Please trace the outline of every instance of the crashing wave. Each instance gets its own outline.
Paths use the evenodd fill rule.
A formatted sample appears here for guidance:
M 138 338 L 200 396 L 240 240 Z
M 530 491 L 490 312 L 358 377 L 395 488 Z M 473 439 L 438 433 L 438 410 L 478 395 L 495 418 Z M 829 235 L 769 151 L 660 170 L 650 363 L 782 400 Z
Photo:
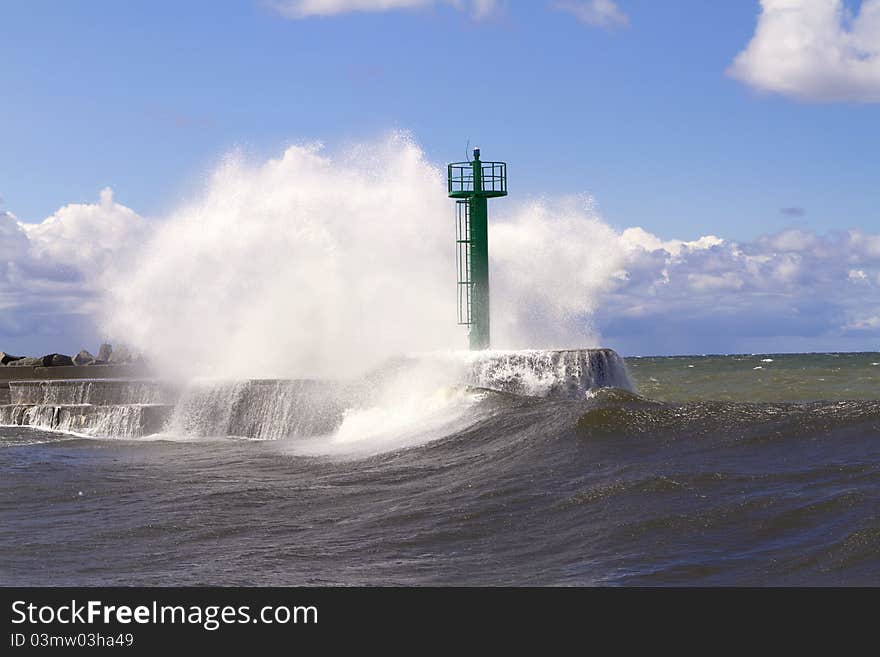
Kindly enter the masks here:
M 11 405 L 0 405 L 0 424 L 28 426 L 100 437 L 130 438 L 157 433 L 187 437 L 238 437 L 267 440 L 295 437 L 334 436 L 350 444 L 380 436 L 383 444 L 394 444 L 394 436 L 405 433 L 409 444 L 429 426 L 459 426 L 478 417 L 471 402 L 448 391 L 464 387 L 487 389 L 520 395 L 585 399 L 589 390 L 612 387 L 635 391 L 622 358 L 611 349 L 581 349 L 432 353 L 397 359 L 359 381 L 299 380 L 194 381 L 184 385 L 152 380 L 91 380 L 26 381 L 10 382 Z

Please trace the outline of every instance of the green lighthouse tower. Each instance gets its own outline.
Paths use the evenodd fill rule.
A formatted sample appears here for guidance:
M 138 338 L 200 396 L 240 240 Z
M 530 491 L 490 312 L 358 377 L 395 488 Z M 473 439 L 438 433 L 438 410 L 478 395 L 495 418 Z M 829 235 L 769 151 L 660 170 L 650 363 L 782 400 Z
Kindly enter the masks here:
M 490 305 L 488 251 L 487 199 L 507 196 L 507 178 L 506 163 L 480 161 L 480 148 L 474 148 L 472 162 L 456 162 L 448 165 L 448 196 L 456 200 L 456 235 L 458 282 L 458 324 L 469 326 L 470 350 L 488 349 L 490 345 Z

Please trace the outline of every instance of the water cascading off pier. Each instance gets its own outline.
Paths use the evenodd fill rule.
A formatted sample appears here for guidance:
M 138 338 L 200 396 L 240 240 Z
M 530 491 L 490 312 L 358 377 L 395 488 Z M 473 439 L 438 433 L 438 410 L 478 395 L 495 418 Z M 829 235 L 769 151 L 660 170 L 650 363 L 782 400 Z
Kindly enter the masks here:
M 632 388 L 623 360 L 609 348 L 587 350 L 442 352 L 404 357 L 389 362 L 358 379 L 333 381 L 297 380 L 190 381 L 184 384 L 154 379 L 123 379 L 15 381 L 9 382 L 10 403 L 0 405 L 0 425 L 25 426 L 101 438 L 134 438 L 160 433 L 176 437 L 235 437 L 267 440 L 332 435 L 351 414 L 394 405 L 396 398 L 412 392 L 427 397 L 437 390 L 450 389 L 496 391 L 528 396 L 582 399 L 588 390 L 599 387 Z

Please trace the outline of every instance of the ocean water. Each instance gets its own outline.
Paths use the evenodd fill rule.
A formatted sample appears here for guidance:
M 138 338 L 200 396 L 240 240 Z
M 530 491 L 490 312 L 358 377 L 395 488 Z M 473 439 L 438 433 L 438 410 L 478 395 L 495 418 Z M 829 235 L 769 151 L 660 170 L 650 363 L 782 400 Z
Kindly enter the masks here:
M 141 439 L 90 438 L 23 427 L 0 427 L 0 583 L 7 585 L 365 585 L 880 585 L 880 353 L 841 354 L 707 356 L 627 359 L 637 392 L 607 387 L 569 398 L 472 389 L 393 390 L 395 401 L 350 413 L 332 434 L 264 440 L 204 436 L 179 430 Z

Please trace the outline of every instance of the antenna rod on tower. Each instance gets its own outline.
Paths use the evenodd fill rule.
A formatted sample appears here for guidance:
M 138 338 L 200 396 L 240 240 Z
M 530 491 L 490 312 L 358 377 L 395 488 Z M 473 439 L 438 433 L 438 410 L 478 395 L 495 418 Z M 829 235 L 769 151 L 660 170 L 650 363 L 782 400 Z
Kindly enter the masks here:
M 472 161 L 448 164 L 448 195 L 456 200 L 457 231 L 456 235 L 458 279 L 458 323 L 469 326 L 470 350 L 481 350 L 490 348 L 490 309 L 488 243 L 488 220 L 487 199 L 507 196 L 507 181 L 506 162 L 481 162 L 479 148 L 474 147 Z

